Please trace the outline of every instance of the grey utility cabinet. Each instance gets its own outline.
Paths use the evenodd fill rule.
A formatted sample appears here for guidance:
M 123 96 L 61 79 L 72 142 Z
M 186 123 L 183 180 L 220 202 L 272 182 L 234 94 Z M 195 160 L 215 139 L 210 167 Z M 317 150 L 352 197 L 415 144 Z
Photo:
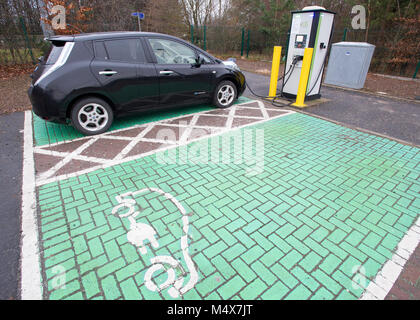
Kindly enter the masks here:
M 332 45 L 325 81 L 324 82 L 328 84 L 356 89 L 360 89 L 364 87 L 365 82 L 374 52 L 376 46 L 362 42 L 340 42 Z

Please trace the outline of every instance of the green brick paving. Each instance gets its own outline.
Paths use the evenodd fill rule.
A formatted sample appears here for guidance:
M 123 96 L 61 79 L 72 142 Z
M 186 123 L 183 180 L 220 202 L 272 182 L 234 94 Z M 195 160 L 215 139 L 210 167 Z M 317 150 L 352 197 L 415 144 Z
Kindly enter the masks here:
M 185 266 L 179 242 L 182 233 L 180 212 L 160 195 L 150 194 L 136 199 L 143 210 L 137 220 L 150 224 L 157 230 L 160 247 L 152 250 L 148 245 L 148 254 L 144 257 L 127 240 L 128 222 L 111 214 L 116 195 L 149 187 L 159 188 L 174 195 L 190 212 L 190 252 L 198 270 L 199 279 L 195 287 L 184 295 L 182 299 L 358 299 L 364 290 L 352 287 L 353 268 L 358 265 L 363 266 L 369 279 L 373 279 L 420 213 L 420 149 L 336 125 L 319 119 L 297 113 L 241 130 L 265 129 L 265 172 L 255 176 L 246 176 L 246 164 L 159 164 L 154 155 L 38 188 L 42 269 L 45 299 L 171 299 L 166 290 L 159 293 L 149 291 L 144 285 L 144 275 L 150 264 L 150 258 L 159 254 L 172 256 Z M 55 289 L 57 266 L 66 269 L 67 284 L 65 288 Z M 157 283 L 164 283 L 166 274 L 157 276 Z M 199 141 L 188 146 L 196 148 Z
M 34 114 L 34 119 L 33 123 L 34 129 L 34 141 L 35 146 L 41 146 L 80 138 L 84 137 L 70 125 L 58 124 L 45 121 Z M 111 131 L 128 128 L 135 125 L 143 124 L 190 114 L 214 109 L 214 106 L 210 105 L 199 105 L 189 107 L 166 110 L 162 110 L 145 114 L 138 114 L 140 115 L 115 119 L 115 120 L 109 131 Z M 240 97 L 236 103 L 237 104 L 248 102 L 252 100 L 245 97 Z

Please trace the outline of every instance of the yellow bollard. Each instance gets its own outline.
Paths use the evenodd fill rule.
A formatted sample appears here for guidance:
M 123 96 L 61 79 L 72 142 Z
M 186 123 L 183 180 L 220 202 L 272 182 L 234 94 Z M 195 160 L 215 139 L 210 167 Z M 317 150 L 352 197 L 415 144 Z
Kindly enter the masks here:
M 274 99 L 277 93 L 277 89 L 279 72 L 281 57 L 282 47 L 280 46 L 275 46 L 274 49 L 272 65 L 271 77 L 269 93 L 269 99 Z
M 304 103 L 305 101 L 306 95 L 309 76 L 311 65 L 313 53 L 314 48 L 306 48 L 304 54 L 300 79 L 299 84 L 296 101 L 292 106 L 298 107 L 302 108 L 308 106 Z

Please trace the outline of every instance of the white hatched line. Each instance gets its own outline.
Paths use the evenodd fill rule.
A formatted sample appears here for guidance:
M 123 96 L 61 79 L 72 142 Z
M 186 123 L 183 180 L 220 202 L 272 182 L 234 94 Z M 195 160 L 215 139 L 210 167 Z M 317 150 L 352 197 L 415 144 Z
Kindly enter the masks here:
M 213 117 L 228 117 L 228 115 L 226 114 L 209 114 L 203 113 L 205 114 L 199 114 L 200 116 Z M 233 108 L 234 108 L 234 106 L 230 107 Z
M 140 124 L 129 127 L 108 132 L 96 136 L 94 137 L 116 139 L 120 138 L 122 140 L 128 140 L 133 138 L 117 137 L 113 137 L 109 135 L 129 130 L 144 127 L 151 124 L 159 123 L 171 126 L 174 124 L 165 123 L 194 115 L 192 114 L 186 114 L 168 119 L 154 121 L 147 124 Z M 91 139 L 91 136 L 85 136 L 87 137 L 82 137 L 70 140 L 62 141 L 46 145 L 38 146 L 34 149 L 43 149 L 61 145 L 72 142 L 87 140 Z M 211 112 L 219 109 L 216 108 L 212 110 L 203 111 L 194 114 L 199 115 L 214 116 L 206 113 Z M 233 106 L 235 107 L 242 107 L 248 104 L 260 102 L 256 100 L 251 100 L 253 101 L 246 102 L 239 104 Z M 256 117 L 240 116 L 241 118 L 258 119 L 263 119 L 260 117 Z M 270 110 L 279 110 L 277 109 L 267 108 Z M 213 115 L 216 116 L 224 116 L 222 115 Z M 258 109 L 256 108 L 248 108 L 251 109 Z
M 200 116 L 201 115 L 194 115 L 189 125 L 186 126 L 186 130 L 183 132 L 182 137 L 180 134 L 179 143 L 180 144 L 185 143 L 189 137 Z
M 242 106 L 253 103 L 258 102 L 260 101 L 258 100 L 253 100 L 239 104 L 235 105 L 238 106 Z
M 192 114 L 185 114 L 183 115 L 167 119 L 150 122 L 146 124 L 142 124 L 134 125 L 133 126 L 121 129 L 114 130 L 109 132 L 106 132 L 100 135 L 94 136 L 96 137 L 109 138 L 108 134 L 109 135 L 133 129 L 142 127 L 146 127 L 151 124 L 158 123 L 165 123 L 165 124 L 166 125 L 170 125 L 164 122 L 167 122 L 172 121 L 187 117 L 194 115 Z M 72 142 L 86 140 L 93 138 L 90 136 L 85 136 L 87 137 L 82 137 L 70 140 L 62 141 L 46 145 L 36 147 L 36 149 L 41 148 L 47 148 L 56 146 Z M 196 113 L 194 113 L 200 115 L 217 110 L 219 109 L 215 108 L 212 110 L 207 110 Z M 257 101 L 255 100 L 251 100 L 253 101 L 245 102 L 234 106 L 242 106 L 247 104 L 254 103 Z
M 178 143 L 177 141 L 165 140 L 156 139 L 148 138 L 142 138 L 137 142 L 146 142 L 157 143 L 164 144 L 177 145 Z
M 114 140 L 119 141 L 130 141 L 134 138 L 132 137 L 115 136 L 101 136 L 100 139 Z
M 266 119 L 270 118 L 263 102 L 259 101 L 258 100 L 258 104 L 260 108 L 260 110 L 262 113 L 265 119 Z
M 156 124 L 159 125 L 167 127 L 176 127 L 187 128 L 191 125 L 185 124 L 171 124 L 164 123 L 160 124 Z M 266 118 L 260 117 L 240 116 L 234 115 L 234 118 L 242 119 L 257 120 L 263 120 Z M 194 128 L 201 128 L 205 129 L 216 128 L 222 128 L 220 127 L 207 126 L 199 125 L 194 125 Z M 229 119 L 229 115 L 226 115 L 222 117 L 228 119 Z M 221 118 L 221 116 L 214 116 L 217 117 Z M 206 116 L 208 115 L 203 115 Z
M 73 159 L 75 157 L 74 156 L 78 155 L 94 143 L 99 139 L 99 137 L 95 137 L 85 143 L 70 153 L 63 159 L 59 162 L 52 168 L 45 172 L 39 175 L 39 179 L 44 179 L 48 178 L 54 174 Z
M 47 145 L 43 146 L 39 146 L 34 148 L 35 153 L 48 154 L 45 152 L 57 152 L 59 151 L 46 150 L 53 147 L 62 145 L 67 143 L 71 143 L 76 141 L 80 141 L 92 139 L 94 137 L 89 136 L 90 137 L 86 137 L 79 139 L 71 140 L 63 142 L 56 144 Z M 104 139 L 122 141 L 130 141 L 134 138 L 130 137 L 122 137 L 118 136 L 114 137 L 112 136 L 107 136 L 99 135 L 94 138 L 99 137 L 98 140 L 100 139 Z M 58 152 L 63 154 L 65 154 L 62 152 Z M 67 154 L 69 153 L 64 153 Z
M 408 261 L 415 250 L 420 243 L 420 216 L 400 242 L 397 247 L 397 249 L 390 260 L 388 260 L 376 276 L 374 280 L 372 280 L 360 298 L 360 300 L 384 300 L 399 277 L 407 261 Z
M 215 130 L 225 130 L 226 128 L 226 126 L 222 127 L 212 126 L 201 126 L 195 125 L 193 129 L 198 129 Z M 264 120 L 260 118 L 259 120 Z M 255 122 L 256 123 L 258 120 Z
M 265 109 L 269 111 L 279 111 L 284 112 L 288 111 L 285 109 L 283 109 L 280 107 L 275 108 L 277 107 L 269 107 L 265 106 Z
M 228 119 L 226 123 L 226 127 L 227 129 L 231 129 L 232 127 L 235 113 L 236 113 L 237 108 L 236 106 L 230 110 L 228 117 Z
M 53 151 L 42 149 L 36 149 L 35 148 L 34 153 L 44 155 L 60 157 L 64 157 L 63 158 L 71 154 L 69 153 L 71 152 L 63 152 Z
M 286 112 L 290 110 L 288 110 L 277 107 L 271 105 L 267 106 L 262 101 L 258 100 L 253 100 L 251 101 L 236 105 L 236 106 L 240 108 L 255 109 L 261 108 L 261 103 L 264 105 L 265 109 L 269 110 L 284 111 Z M 252 103 L 258 103 L 258 108 L 252 107 L 247 107 L 246 105 Z
M 110 159 L 106 159 L 89 156 L 77 155 L 72 155 L 72 159 L 78 160 L 91 162 L 95 162 L 105 164 L 110 161 L 108 160 Z M 54 151 L 42 150 L 36 150 L 35 153 L 38 154 L 64 158 L 70 155 L 72 154 L 70 153 L 58 152 Z
M 120 132 L 127 131 L 133 129 L 145 127 L 144 128 L 151 124 L 160 124 L 171 125 L 164 122 L 171 121 L 172 121 L 187 117 L 193 115 L 191 114 L 187 114 L 167 119 L 150 122 L 146 124 L 133 125 L 133 126 L 121 129 L 115 130 L 98 135 L 94 136 L 96 137 L 103 138 L 109 138 L 111 134 L 115 134 Z M 93 137 L 89 136 L 85 136 L 87 137 L 82 137 L 70 140 L 62 141 L 46 145 L 36 147 L 36 149 L 41 149 L 48 148 L 61 145 L 72 142 L 87 140 L 91 139 Z M 195 114 L 203 114 L 213 110 L 208 110 L 206 111 L 202 111 Z M 131 142 L 133 138 L 129 138 Z M 250 102 L 246 102 L 247 105 Z M 116 138 L 120 138 L 122 137 L 118 137 Z M 125 137 L 123 137 L 124 139 L 125 141 Z M 216 107 L 215 110 L 217 110 Z
M 228 118 L 229 116 L 229 114 L 219 114 L 221 115 L 213 114 L 203 114 L 200 116 L 213 117 L 217 117 Z M 262 119 L 263 117 L 244 116 L 243 116 L 235 116 L 238 117 L 248 118 L 257 119 Z M 233 109 L 237 109 L 237 106 L 232 106 L 229 110 L 231 111 Z M 255 108 L 246 108 L 249 110 L 258 110 Z M 172 123 L 171 125 L 173 125 Z
M 187 142 L 194 128 L 214 131 L 214 127 L 210 126 L 197 126 L 196 124 L 200 116 L 204 115 L 208 116 L 207 111 L 193 115 L 189 125 L 177 124 L 167 124 L 164 120 L 151 123 L 147 126 L 141 125 L 130 128 L 123 129 L 116 132 L 112 132 L 113 134 L 133 129 L 139 127 L 145 128 L 136 138 L 124 137 L 119 137 L 102 134 L 94 137 L 88 137 L 71 141 L 82 141 L 86 140 L 87 142 L 71 153 L 63 153 L 45 150 L 54 146 L 44 146 L 36 148 L 36 153 L 49 155 L 53 156 L 64 157 L 60 162 L 46 172 L 41 173 L 36 177 L 39 179 L 46 179 L 54 174 L 73 159 L 77 160 L 94 162 L 104 164 L 106 164 L 108 160 L 95 157 L 90 157 L 79 155 L 88 147 L 100 139 L 107 139 L 119 141 L 131 141 L 113 160 L 122 160 L 140 141 L 149 142 L 171 144 L 181 144 Z M 154 139 L 147 139 L 143 137 L 152 130 L 155 125 L 163 125 L 172 127 L 180 130 L 180 137 L 179 142 L 175 141 Z M 233 105 L 228 115 L 211 115 L 209 116 L 227 118 L 225 128 L 215 127 L 224 131 L 231 129 L 237 108 L 243 105 Z M 261 120 L 261 118 L 253 117 L 240 117 L 240 118 L 256 120 Z M 264 108 L 264 103 L 257 101 L 256 102 L 260 108 Z M 181 130 L 183 127 L 187 130 Z M 62 144 L 69 143 L 70 142 L 65 142 Z
M 227 132 L 233 132 L 241 129 L 247 127 L 260 124 L 269 121 L 297 113 L 289 110 L 283 114 L 273 117 L 269 119 L 263 119 L 259 121 L 241 126 L 228 130 L 225 129 L 215 133 L 197 138 L 187 141 L 182 144 L 177 144 L 154 150 L 144 154 L 127 157 L 123 159 L 115 159 L 111 161 L 104 165 L 97 166 L 73 173 L 59 176 L 42 180 L 38 180 L 36 184 L 37 187 L 54 182 L 65 180 L 69 178 L 75 177 L 95 171 L 101 169 L 105 169 L 113 166 L 132 161 L 140 159 L 144 157 L 152 155 L 156 153 L 176 148 L 182 145 L 187 145 L 191 143 L 221 135 Z
M 79 141 L 88 140 L 92 138 L 92 136 L 86 136 L 84 137 L 78 138 L 70 140 L 62 141 L 50 144 L 39 146 L 35 147 L 35 150 L 42 149 L 44 149 L 48 148 L 62 145 L 70 143 Z M 100 137 L 104 135 L 105 134 L 100 134 L 102 135 L 97 135 L 97 137 Z
M 32 115 L 32 111 L 26 111 L 24 123 L 24 140 L 23 163 L 22 186 L 22 217 L 21 228 L 22 232 L 21 239 L 21 300 L 42 300 L 42 293 L 40 265 L 36 208 L 35 183 L 35 172 L 33 150 Z
M 115 157 L 114 160 L 120 160 L 124 158 L 140 141 L 140 140 L 154 128 L 155 123 L 151 124 L 149 124 L 146 128 L 146 129 L 141 132 Z

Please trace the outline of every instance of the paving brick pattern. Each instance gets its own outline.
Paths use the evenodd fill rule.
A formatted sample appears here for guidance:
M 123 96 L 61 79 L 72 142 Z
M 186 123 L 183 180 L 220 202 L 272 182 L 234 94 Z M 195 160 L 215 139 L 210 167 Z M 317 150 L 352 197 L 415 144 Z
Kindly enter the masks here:
M 199 274 L 198 284 L 181 298 L 186 299 L 358 299 L 364 290 L 352 286 L 355 266 L 364 266 L 368 279 L 373 279 L 420 213 L 420 154 L 419 149 L 329 123 L 325 121 L 297 113 L 246 128 L 240 131 L 264 129 L 265 141 L 264 173 L 254 176 L 246 175 L 247 164 L 160 164 L 154 155 L 65 180 L 38 187 L 39 216 L 44 296 L 48 299 L 170 299 L 166 291 L 152 292 L 144 286 L 144 275 L 150 265 L 149 256 L 167 254 L 183 262 L 179 242 L 182 232 L 180 214 L 160 197 L 151 194 L 138 199 L 142 212 L 138 220 L 152 225 L 157 230 L 160 247 L 156 250 L 148 246 L 148 257 L 142 256 L 127 240 L 128 223 L 110 213 L 117 203 L 115 196 L 148 187 L 158 188 L 175 196 L 186 208 L 190 215 L 190 252 Z M 67 284 L 64 288 L 56 289 L 57 273 L 65 267 Z M 207 140 L 188 145 L 190 149 Z M 157 282 L 165 282 L 164 275 L 160 275 Z

